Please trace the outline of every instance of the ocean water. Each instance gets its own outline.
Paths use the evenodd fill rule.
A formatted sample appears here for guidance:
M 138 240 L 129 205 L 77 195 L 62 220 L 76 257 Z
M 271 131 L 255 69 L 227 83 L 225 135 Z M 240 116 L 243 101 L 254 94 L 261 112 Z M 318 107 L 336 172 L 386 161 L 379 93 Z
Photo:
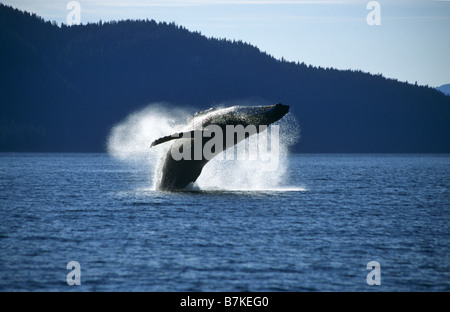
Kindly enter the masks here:
M 210 188 L 200 186 L 194 191 L 173 193 L 156 191 L 153 186 L 152 167 L 122 162 L 106 154 L 0 154 L 0 291 L 340 291 L 450 291 L 450 155 L 378 155 L 292 154 L 283 159 L 284 170 L 282 176 L 257 188 L 243 185 L 239 188 L 231 182 L 238 180 L 239 170 L 232 170 L 223 177 L 230 177 Z M 71 270 L 65 267 L 70 260 L 80 263 L 81 285 L 69 286 L 66 279 Z M 380 278 L 380 285 L 369 285 L 366 278 L 373 270 L 366 265 L 371 261 L 377 261 L 381 266 L 376 273 Z

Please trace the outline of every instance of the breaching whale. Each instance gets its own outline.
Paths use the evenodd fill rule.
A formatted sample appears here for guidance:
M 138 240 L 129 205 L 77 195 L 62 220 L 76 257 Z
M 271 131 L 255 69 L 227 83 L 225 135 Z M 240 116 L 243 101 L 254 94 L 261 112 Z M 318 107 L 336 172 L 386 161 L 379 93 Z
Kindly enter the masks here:
M 199 177 L 203 168 L 212 158 L 226 149 L 235 145 L 249 136 L 265 130 L 271 124 L 279 120 L 289 112 L 289 105 L 278 104 L 266 106 L 235 106 L 219 109 L 212 108 L 194 115 L 183 131 L 157 139 L 151 143 L 151 147 L 170 141 L 174 141 L 163 159 L 162 167 L 156 187 L 161 190 L 181 190 Z M 210 153 L 203 153 L 207 144 L 211 146 Z M 235 131 L 238 126 L 241 130 L 242 136 Z M 233 132 L 227 131 L 231 128 L 235 129 Z M 213 140 L 219 144 L 211 144 Z

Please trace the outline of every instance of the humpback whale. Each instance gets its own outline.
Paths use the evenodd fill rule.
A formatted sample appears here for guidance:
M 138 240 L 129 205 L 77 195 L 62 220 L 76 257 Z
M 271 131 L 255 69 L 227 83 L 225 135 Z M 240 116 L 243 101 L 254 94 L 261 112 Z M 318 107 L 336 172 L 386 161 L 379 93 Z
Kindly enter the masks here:
M 151 143 L 151 147 L 170 141 L 173 141 L 163 160 L 162 167 L 157 185 L 157 189 L 172 191 L 184 189 L 189 184 L 195 181 L 200 175 L 204 166 L 214 157 L 226 149 L 235 145 L 249 136 L 266 130 L 269 125 L 279 120 L 289 112 L 289 106 L 279 103 L 274 105 L 264 106 L 235 106 L 219 109 L 212 108 L 202 112 L 197 112 L 191 119 L 183 131 L 159 138 Z M 204 153 L 205 147 L 209 147 L 209 153 Z

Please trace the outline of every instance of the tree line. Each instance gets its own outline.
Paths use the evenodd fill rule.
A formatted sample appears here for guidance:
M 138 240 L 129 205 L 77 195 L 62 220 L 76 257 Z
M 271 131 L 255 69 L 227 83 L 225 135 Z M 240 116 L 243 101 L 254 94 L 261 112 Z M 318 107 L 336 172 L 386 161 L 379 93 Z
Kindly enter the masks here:
M 130 20 L 94 23 L 73 26 L 57 25 L 32 14 L 0 4 L 0 67 L 0 151 L 69 151 L 98 152 L 105 151 L 105 142 L 111 127 L 132 112 L 154 102 L 165 102 L 201 110 L 222 102 L 243 100 L 256 103 L 282 103 L 290 105 L 300 124 L 302 137 L 292 150 L 299 152 L 450 152 L 450 97 L 427 86 L 420 86 L 359 71 L 317 67 L 298 62 L 277 59 L 248 43 L 220 38 L 209 38 L 173 23 L 159 23 L 153 20 Z

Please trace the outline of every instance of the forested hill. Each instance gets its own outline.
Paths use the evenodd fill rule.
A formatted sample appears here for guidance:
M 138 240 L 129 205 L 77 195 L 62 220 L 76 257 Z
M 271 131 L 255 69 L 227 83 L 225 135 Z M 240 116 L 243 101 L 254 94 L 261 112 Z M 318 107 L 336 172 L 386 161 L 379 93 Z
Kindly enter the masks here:
M 208 38 L 177 25 L 150 21 L 125 21 L 74 26 L 58 26 L 33 15 L 0 4 L 0 151 L 62 151 L 85 152 L 105 151 L 105 144 L 110 128 L 129 114 L 153 102 L 164 102 L 201 109 L 226 101 L 250 100 L 256 103 L 270 104 L 280 102 L 290 105 L 300 124 L 302 137 L 293 150 L 304 152 L 450 152 L 450 97 L 432 88 L 413 85 L 361 72 L 326 69 L 278 60 L 246 43 Z

